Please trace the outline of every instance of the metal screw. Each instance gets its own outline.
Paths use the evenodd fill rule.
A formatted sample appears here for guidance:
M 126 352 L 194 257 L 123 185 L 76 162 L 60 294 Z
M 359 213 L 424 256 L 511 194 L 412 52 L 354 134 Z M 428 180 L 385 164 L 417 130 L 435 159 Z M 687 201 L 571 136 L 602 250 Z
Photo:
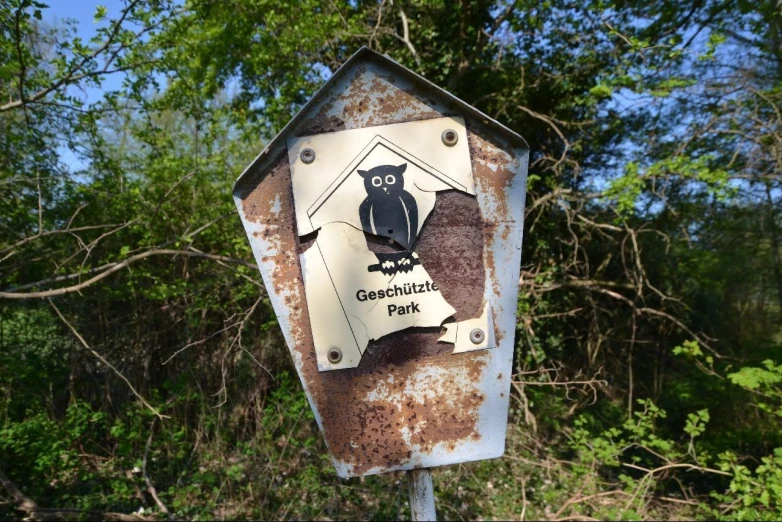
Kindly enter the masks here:
M 477 329 L 473 329 L 470 333 L 470 340 L 475 344 L 481 344 L 484 340 L 485 336 L 484 332 L 480 329 L 476 328 Z
M 306 164 L 311 164 L 315 159 L 315 153 L 313 149 L 309 148 L 306 148 L 301 151 L 300 156 L 301 161 Z
M 339 363 L 342 359 L 342 351 L 337 348 L 331 348 L 328 352 L 328 358 L 330 362 L 334 364 Z
M 458 139 L 458 135 L 456 131 L 452 129 L 446 129 L 441 136 L 442 142 L 447 146 L 453 146 L 457 143 Z

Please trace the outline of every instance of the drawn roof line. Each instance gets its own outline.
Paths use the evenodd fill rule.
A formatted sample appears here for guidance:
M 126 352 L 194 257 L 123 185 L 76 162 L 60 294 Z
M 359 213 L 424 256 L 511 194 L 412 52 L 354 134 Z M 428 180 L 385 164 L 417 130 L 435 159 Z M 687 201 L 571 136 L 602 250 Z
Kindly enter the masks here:
M 307 210 L 307 215 L 311 217 L 319 210 L 347 179 L 354 170 L 379 146 L 383 146 L 392 152 L 412 163 L 417 167 L 432 176 L 455 189 L 467 192 L 469 189 L 449 176 L 380 135 L 376 134 L 359 153 L 335 179 Z
M 484 127 L 505 137 L 514 146 L 529 150 L 528 144 L 520 135 L 467 103 L 390 58 L 366 47 L 361 47 L 330 77 L 312 97 L 266 146 L 237 179 L 233 188 L 234 195 L 243 199 L 248 194 L 243 184 L 252 182 L 255 174 L 267 171 L 270 163 L 277 160 L 279 152 L 286 150 L 286 140 L 296 127 L 308 116 L 310 111 L 342 77 L 362 62 L 375 62 L 413 83 L 431 90 L 444 101 L 461 111 L 464 115 L 478 120 Z

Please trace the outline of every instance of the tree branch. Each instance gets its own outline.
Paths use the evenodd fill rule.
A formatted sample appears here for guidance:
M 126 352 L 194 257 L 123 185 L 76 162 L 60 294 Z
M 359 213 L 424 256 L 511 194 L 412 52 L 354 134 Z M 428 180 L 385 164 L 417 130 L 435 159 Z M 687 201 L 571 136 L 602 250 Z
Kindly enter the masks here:
M 110 275 L 136 262 L 152 256 L 161 255 L 178 255 L 202 258 L 238 264 L 252 268 L 258 268 L 253 264 L 236 258 L 187 250 L 153 249 L 130 257 L 120 262 L 111 263 L 86 272 L 89 273 L 104 270 L 97 275 L 81 283 L 67 287 L 57 289 L 33 292 L 0 291 L 0 298 L 9 299 L 35 299 L 56 297 L 80 291 L 87 287 L 104 279 Z M 24 288 L 28 288 L 54 282 L 81 277 L 85 273 L 78 273 L 49 279 L 25 285 Z M 18 290 L 24 287 L 19 287 L 13 290 Z
M 58 80 L 26 98 L 21 90 L 23 87 L 23 76 L 20 78 L 20 99 L 5 104 L 0 107 L 0 113 L 8 111 L 41 99 L 64 85 L 72 83 L 85 77 L 97 74 L 106 74 L 111 61 L 107 61 L 103 71 L 96 71 L 92 73 L 77 74 L 84 68 L 86 64 L 97 57 L 109 48 L 119 33 L 123 23 L 134 7 L 138 4 L 140 0 L 133 0 L 122 12 L 119 19 L 115 23 L 110 32 L 105 42 L 90 54 L 84 57 L 69 71 Z M 21 72 L 24 76 L 24 66 Z
M 163 419 L 166 416 L 161 415 L 156 408 L 149 404 L 124 375 L 106 359 L 99 353 L 90 347 L 83 337 L 79 333 L 67 320 L 50 298 L 48 302 L 63 322 L 73 333 L 84 347 L 104 364 L 112 370 L 129 387 L 131 391 L 142 403 L 146 407 L 155 414 L 157 418 Z
M 168 509 L 158 496 L 156 490 L 149 477 L 147 471 L 147 467 L 148 457 L 152 442 L 157 418 L 154 418 L 150 428 L 150 433 L 146 443 L 142 466 L 142 474 L 146 484 L 148 491 L 162 512 L 170 518 L 170 513 Z
M 402 21 L 403 27 L 403 36 L 400 37 L 398 34 L 394 33 L 396 37 L 406 44 L 414 59 L 416 64 L 420 66 L 420 60 L 417 53 L 415 48 L 412 43 L 410 39 L 409 30 L 409 24 L 408 19 L 405 13 L 401 7 L 399 9 L 399 14 Z

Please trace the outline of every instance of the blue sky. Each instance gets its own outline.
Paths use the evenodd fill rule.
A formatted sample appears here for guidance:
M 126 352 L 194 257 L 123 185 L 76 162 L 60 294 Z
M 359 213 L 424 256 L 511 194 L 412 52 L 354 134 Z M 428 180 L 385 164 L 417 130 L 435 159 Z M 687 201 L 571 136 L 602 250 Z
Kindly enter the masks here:
M 77 22 L 76 28 L 78 34 L 85 41 L 95 36 L 97 29 L 108 24 L 108 20 L 117 18 L 120 12 L 125 7 L 125 2 L 120 0 L 50 0 L 48 9 L 42 11 L 44 23 L 53 26 L 61 26 L 67 18 Z M 102 89 L 89 88 L 84 92 L 85 100 L 89 102 L 94 102 L 99 100 L 105 90 L 114 90 L 120 88 L 122 79 L 122 74 L 110 75 L 104 79 Z M 66 147 L 59 147 L 58 152 L 61 160 L 73 170 L 78 170 L 85 167 L 84 163 L 70 150 Z M 104 5 L 108 10 L 106 18 L 98 23 L 94 19 L 94 15 L 98 6 Z
M 99 26 L 94 20 L 94 15 L 96 10 L 99 5 L 105 6 L 108 11 L 108 18 L 115 18 L 126 3 L 119 0 L 50 0 L 49 8 L 43 11 L 44 21 L 50 24 L 56 24 L 60 21 L 66 18 L 71 18 L 79 22 L 80 33 L 84 36 L 93 36 L 96 28 Z M 105 21 L 100 23 L 105 24 Z
M 117 18 L 126 3 L 121 0 L 50 0 L 49 8 L 43 11 L 44 22 L 53 26 L 61 25 L 65 19 L 71 19 L 77 22 L 76 28 L 79 36 L 85 41 L 95 36 L 97 28 L 109 25 L 109 20 Z M 119 73 L 105 78 L 104 83 L 104 89 L 112 90 L 120 87 L 122 78 Z M 95 22 L 94 15 L 99 5 L 105 6 L 108 12 L 106 18 L 99 22 Z M 97 101 L 102 94 L 102 90 L 93 89 L 86 92 L 88 101 Z

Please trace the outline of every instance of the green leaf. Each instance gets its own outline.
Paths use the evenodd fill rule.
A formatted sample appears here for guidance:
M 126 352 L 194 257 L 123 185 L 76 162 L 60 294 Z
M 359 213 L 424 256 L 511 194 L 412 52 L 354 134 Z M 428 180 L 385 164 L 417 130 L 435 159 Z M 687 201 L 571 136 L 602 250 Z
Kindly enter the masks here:
M 107 16 L 107 11 L 108 13 L 106 6 L 102 5 L 98 5 L 96 8 L 94 15 L 94 22 L 98 22 L 102 20 Z
M 609 98 L 613 95 L 613 91 L 611 87 L 607 85 L 603 84 L 597 84 L 589 90 L 589 93 L 596 97 L 600 99 L 604 99 Z

